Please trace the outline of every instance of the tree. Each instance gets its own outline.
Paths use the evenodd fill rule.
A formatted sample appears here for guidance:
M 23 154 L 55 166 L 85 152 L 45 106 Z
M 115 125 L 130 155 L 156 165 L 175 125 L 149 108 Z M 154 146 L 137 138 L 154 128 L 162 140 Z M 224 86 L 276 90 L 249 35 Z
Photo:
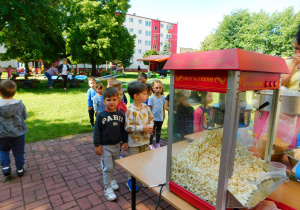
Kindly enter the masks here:
M 172 53 L 169 51 L 168 42 L 165 42 L 163 48 L 162 55 L 168 55 Z
M 293 54 L 291 46 L 295 35 L 297 31 L 297 27 L 300 21 L 300 12 L 295 13 L 293 8 L 290 7 L 281 12 L 276 12 L 269 14 L 263 11 L 256 13 L 251 13 L 247 10 L 238 10 L 233 12 L 229 15 L 226 15 L 223 20 L 215 30 L 207 36 L 201 44 L 201 50 L 212 50 L 223 49 L 238 48 L 272 55 L 283 56 L 290 56 Z
M 79 62 L 92 64 L 92 74 L 96 75 L 96 65 L 105 63 L 107 61 L 118 60 L 123 62 L 123 66 L 129 65 L 134 52 L 134 40 L 135 36 L 131 36 L 125 27 L 122 25 L 125 21 L 126 13 L 130 6 L 127 0 L 121 0 L 117 1 L 113 0 L 100 0 L 96 1 L 86 0 L 73 0 L 68 9 L 70 14 L 68 22 L 67 39 L 67 52 L 72 55 L 72 60 Z
M 160 54 L 156 51 L 158 50 L 152 49 L 147 51 L 146 51 L 143 56 L 143 58 L 144 58 L 150 55 L 158 55 Z M 149 62 L 147 61 L 143 61 L 144 66 L 145 65 L 149 65 Z
M 59 9 L 60 3 L 64 0 L 12 0 L 10 1 L 1 1 L 0 6 L 0 43 L 5 43 L 6 52 L 0 55 L 0 59 L 3 60 L 17 59 L 25 63 L 25 66 L 28 70 L 28 63 L 33 60 L 38 60 L 42 59 L 49 62 L 52 62 L 58 59 L 58 55 L 65 52 L 65 45 L 62 33 L 62 22 L 64 15 Z

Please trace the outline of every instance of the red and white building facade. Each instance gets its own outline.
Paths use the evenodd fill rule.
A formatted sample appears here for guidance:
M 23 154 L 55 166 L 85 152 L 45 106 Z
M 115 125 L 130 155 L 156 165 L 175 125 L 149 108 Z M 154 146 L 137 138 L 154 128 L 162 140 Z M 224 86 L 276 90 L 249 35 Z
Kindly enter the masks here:
M 148 69 L 148 66 L 143 64 L 143 62 L 136 60 L 142 58 L 145 52 L 151 49 L 155 49 L 159 52 L 163 51 L 165 43 L 167 44 L 170 53 L 176 53 L 177 49 L 177 41 L 178 23 L 174 23 L 138 16 L 134 14 L 127 14 L 126 19 L 124 25 L 128 30 L 131 35 L 136 34 L 135 45 L 135 51 L 132 59 L 132 63 L 129 67 L 129 70 L 136 70 L 139 64 L 141 69 Z

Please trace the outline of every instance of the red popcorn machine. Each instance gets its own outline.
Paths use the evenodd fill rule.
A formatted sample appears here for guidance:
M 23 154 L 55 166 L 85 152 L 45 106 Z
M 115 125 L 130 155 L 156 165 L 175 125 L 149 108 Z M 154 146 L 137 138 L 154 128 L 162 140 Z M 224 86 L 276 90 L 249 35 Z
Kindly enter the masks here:
M 280 94 L 281 74 L 290 73 L 283 58 L 237 49 L 227 49 L 225 50 L 207 51 L 188 53 L 172 54 L 164 66 L 162 70 L 170 70 L 171 77 L 169 103 L 170 103 L 168 133 L 167 172 L 166 176 L 168 189 L 200 209 L 212 209 L 251 208 L 264 199 L 287 179 L 285 172 L 278 171 L 269 164 L 273 148 L 273 143 L 276 133 L 280 107 Z M 265 142 L 261 144 L 264 151 L 263 158 L 257 157 L 257 139 L 248 133 L 253 127 L 254 111 L 270 105 L 270 122 Z M 256 105 L 253 91 L 269 90 L 273 92 L 272 101 Z

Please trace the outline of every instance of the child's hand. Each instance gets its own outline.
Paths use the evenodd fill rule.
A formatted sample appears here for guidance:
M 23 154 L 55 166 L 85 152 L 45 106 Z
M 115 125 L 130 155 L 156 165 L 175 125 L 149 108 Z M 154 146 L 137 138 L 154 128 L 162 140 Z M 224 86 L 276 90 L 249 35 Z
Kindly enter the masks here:
M 128 143 L 124 143 L 123 146 L 124 151 L 127 151 L 128 149 Z
M 92 107 L 88 107 L 88 110 L 92 110 L 94 108 Z
M 144 125 L 143 128 L 143 132 L 147 134 L 151 134 L 153 129 L 153 127 L 152 126 Z
M 101 146 L 96 146 L 95 149 L 95 153 L 96 155 L 100 155 L 101 157 L 102 153 L 102 150 Z

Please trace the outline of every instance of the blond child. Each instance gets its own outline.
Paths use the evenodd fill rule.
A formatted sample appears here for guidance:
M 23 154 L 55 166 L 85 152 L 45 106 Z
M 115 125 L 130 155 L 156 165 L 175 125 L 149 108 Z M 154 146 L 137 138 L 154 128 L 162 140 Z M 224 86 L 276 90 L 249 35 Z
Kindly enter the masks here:
M 102 83 L 98 83 L 96 86 L 96 90 L 97 94 L 93 97 L 92 98 L 93 103 L 93 107 L 96 117 L 100 112 L 104 111 L 105 107 L 104 103 L 103 102 L 103 94 L 102 94 L 104 90 L 104 87 Z
M 211 92 L 207 92 L 206 94 L 202 94 L 205 96 L 205 104 L 200 105 L 196 110 L 194 113 L 194 133 L 199 132 L 204 130 L 204 129 L 202 125 L 203 123 L 204 127 L 214 127 L 213 118 L 213 110 L 211 106 L 208 104 L 211 104 L 213 101 L 213 93 Z M 203 113 L 205 115 L 202 117 Z M 203 117 L 203 121 L 202 123 L 202 119 Z
M 125 115 L 127 110 L 127 108 L 126 104 L 122 101 L 123 97 L 123 91 L 121 87 L 117 87 L 115 88 L 118 92 L 118 103 L 117 110 L 120 111 Z
M 147 90 L 148 96 L 148 97 L 145 103 L 147 106 L 149 101 L 149 96 L 150 98 L 153 93 L 152 85 L 148 83 L 145 83 L 147 87 L 148 91 Z
M 145 84 L 138 82 L 132 82 L 128 87 L 128 92 L 130 96 L 133 100 L 133 103 L 129 105 L 126 114 L 125 125 L 125 129 L 128 133 L 128 147 L 129 145 L 128 155 L 132 155 L 147 151 L 148 150 L 150 133 L 152 133 L 153 127 L 154 121 L 153 123 L 154 118 L 152 113 L 150 109 L 147 105 L 143 103 L 147 100 L 148 95 L 147 94 L 147 88 Z M 128 178 L 127 185 L 130 191 L 132 190 L 132 184 L 131 177 L 128 173 Z M 138 190 L 137 186 L 135 190 Z
M 10 157 L 9 153 L 11 149 L 15 159 L 15 163 L 17 170 L 17 175 L 20 177 L 24 175 L 25 169 L 24 165 L 25 163 L 25 134 L 29 131 L 25 121 L 28 116 L 24 105 L 21 100 L 17 100 L 13 98 L 17 90 L 17 86 L 14 81 L 8 80 L 3 80 L 0 84 L 0 95 L 2 99 L 0 99 L 0 157 L 2 169 L 4 176 L 11 176 Z
M 153 134 L 150 135 L 150 143 L 149 148 L 152 149 L 159 148 L 160 146 L 159 142 L 160 142 L 161 131 L 164 119 L 165 119 L 165 105 L 166 101 L 164 95 L 164 88 L 162 82 L 159 80 L 155 80 L 152 87 L 153 89 L 154 94 L 149 98 L 149 102 L 148 104 L 154 116 L 154 125 Z M 153 142 L 153 138 L 156 133 L 156 142 L 154 146 Z
M 115 84 L 116 78 L 114 77 L 109 77 L 107 80 L 107 88 L 109 88 L 113 87 L 114 82 Z
M 189 90 L 181 90 L 177 89 L 175 93 L 175 100 L 174 121 L 174 136 L 175 140 L 183 140 L 185 135 L 194 133 L 194 123 L 193 125 L 194 117 L 194 109 L 187 101 L 187 100 L 191 95 L 191 91 Z
M 122 89 L 122 82 L 120 80 L 117 80 L 113 81 L 111 85 L 113 86 L 111 87 L 117 88 L 118 87 Z M 127 98 L 124 92 L 123 91 L 122 102 L 126 103 L 124 104 L 127 105 Z
M 90 87 L 87 92 L 87 96 L 88 110 L 90 122 L 92 129 L 94 126 L 94 115 L 95 113 L 93 107 L 93 103 L 92 98 L 97 94 L 96 89 L 96 82 L 94 78 L 89 78 L 88 81 L 89 87 Z

